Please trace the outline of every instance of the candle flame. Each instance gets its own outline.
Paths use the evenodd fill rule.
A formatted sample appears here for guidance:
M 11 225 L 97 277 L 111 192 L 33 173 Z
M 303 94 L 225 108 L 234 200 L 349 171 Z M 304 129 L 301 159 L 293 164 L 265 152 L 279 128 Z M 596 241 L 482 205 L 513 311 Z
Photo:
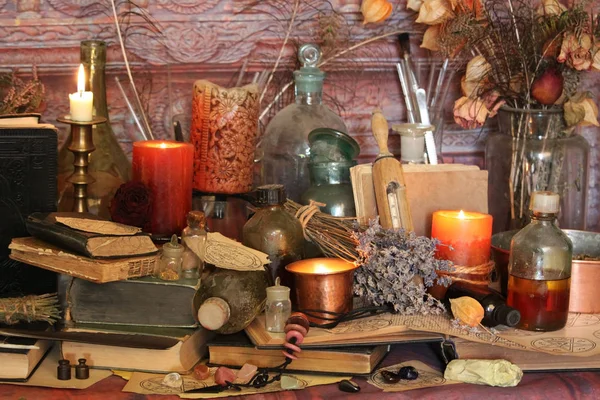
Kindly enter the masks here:
M 160 148 L 164 149 L 167 148 L 167 144 L 163 142 L 164 143 L 160 143 Z
M 83 64 L 80 64 L 78 72 L 77 89 L 77 90 L 80 94 L 81 95 L 85 90 L 85 74 Z
M 316 264 L 314 268 L 314 273 L 321 274 L 325 274 L 330 272 L 330 270 L 326 265 L 322 264 Z
M 466 217 L 464 212 L 462 211 L 464 210 L 460 210 L 459 215 L 458 213 L 458 218 L 461 219 L 465 219 L 465 217 Z

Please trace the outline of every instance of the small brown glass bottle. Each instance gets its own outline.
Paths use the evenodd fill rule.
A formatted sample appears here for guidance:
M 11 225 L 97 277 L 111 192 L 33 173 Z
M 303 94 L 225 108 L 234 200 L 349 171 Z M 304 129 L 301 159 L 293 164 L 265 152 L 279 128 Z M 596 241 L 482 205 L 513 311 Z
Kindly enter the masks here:
M 453 299 L 465 296 L 473 298 L 481 304 L 484 310 L 484 317 L 481 323 L 485 326 L 494 327 L 501 324 L 511 327 L 517 325 L 520 320 L 520 315 L 519 311 L 507 305 L 504 297 L 498 292 L 484 285 L 474 285 L 461 281 L 457 281 L 450 285 L 447 290 L 444 298 L 449 305 L 449 299 Z
M 271 262 L 267 267 L 269 274 L 269 284 L 273 286 L 277 277 L 280 277 L 282 286 L 290 287 L 292 280 L 284 267 L 290 263 L 302 259 L 303 255 L 304 243 L 303 229 L 298 219 L 294 217 L 284 210 L 283 206 L 286 200 L 284 185 L 266 185 L 258 188 L 256 204 L 260 207 L 256 212 L 246 223 L 243 228 L 243 244 L 267 254 Z
M 517 328 L 534 331 L 552 331 L 561 329 L 566 325 L 569 311 L 571 269 L 573 245 L 571 241 L 555 224 L 559 208 L 559 195 L 551 192 L 534 192 L 530 198 L 531 222 L 514 236 L 511 242 L 508 270 L 509 274 L 507 304 L 519 310 L 522 318 Z

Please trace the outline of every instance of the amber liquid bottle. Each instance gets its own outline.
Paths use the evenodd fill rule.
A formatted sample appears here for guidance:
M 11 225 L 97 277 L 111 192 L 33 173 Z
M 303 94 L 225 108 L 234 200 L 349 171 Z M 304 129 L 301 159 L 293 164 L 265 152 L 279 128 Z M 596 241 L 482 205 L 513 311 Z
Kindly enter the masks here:
M 555 224 L 559 208 L 559 196 L 551 192 L 534 192 L 531 197 L 530 208 L 532 215 L 531 223 L 516 234 L 511 241 L 511 245 L 508 270 L 509 274 L 507 304 L 521 312 L 521 320 L 517 328 L 533 331 L 552 331 L 561 329 L 566 325 L 569 311 L 571 267 L 573 246 L 571 241 Z

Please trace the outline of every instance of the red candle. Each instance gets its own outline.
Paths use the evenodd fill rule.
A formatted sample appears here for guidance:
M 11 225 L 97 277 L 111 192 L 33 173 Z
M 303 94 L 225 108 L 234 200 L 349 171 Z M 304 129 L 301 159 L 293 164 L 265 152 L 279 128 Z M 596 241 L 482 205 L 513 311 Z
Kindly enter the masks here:
M 492 215 L 472 212 L 454 211 L 447 211 L 437 211 L 433 213 L 432 230 L 432 238 L 437 239 L 442 243 L 436 247 L 436 258 L 452 261 L 455 265 L 466 266 L 475 266 L 484 264 L 489 262 L 490 258 L 492 227 Z
M 150 232 L 154 234 L 165 235 L 179 234 L 186 225 L 186 215 L 191 210 L 192 196 L 193 162 L 194 148 L 192 144 L 180 142 L 153 140 L 151 141 L 141 141 L 133 143 L 133 158 L 132 167 L 134 180 L 139 180 L 148 186 L 152 192 L 152 212 Z

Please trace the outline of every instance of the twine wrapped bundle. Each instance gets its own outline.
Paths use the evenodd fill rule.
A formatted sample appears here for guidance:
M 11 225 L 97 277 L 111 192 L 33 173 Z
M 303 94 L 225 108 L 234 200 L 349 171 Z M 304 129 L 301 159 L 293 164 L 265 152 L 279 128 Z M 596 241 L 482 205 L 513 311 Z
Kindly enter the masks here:
M 10 298 L 0 298 L 0 322 L 11 325 L 22 322 L 44 321 L 52 324 L 60 318 L 59 304 L 56 292 L 51 294 L 37 295 L 31 295 L 22 297 Z

